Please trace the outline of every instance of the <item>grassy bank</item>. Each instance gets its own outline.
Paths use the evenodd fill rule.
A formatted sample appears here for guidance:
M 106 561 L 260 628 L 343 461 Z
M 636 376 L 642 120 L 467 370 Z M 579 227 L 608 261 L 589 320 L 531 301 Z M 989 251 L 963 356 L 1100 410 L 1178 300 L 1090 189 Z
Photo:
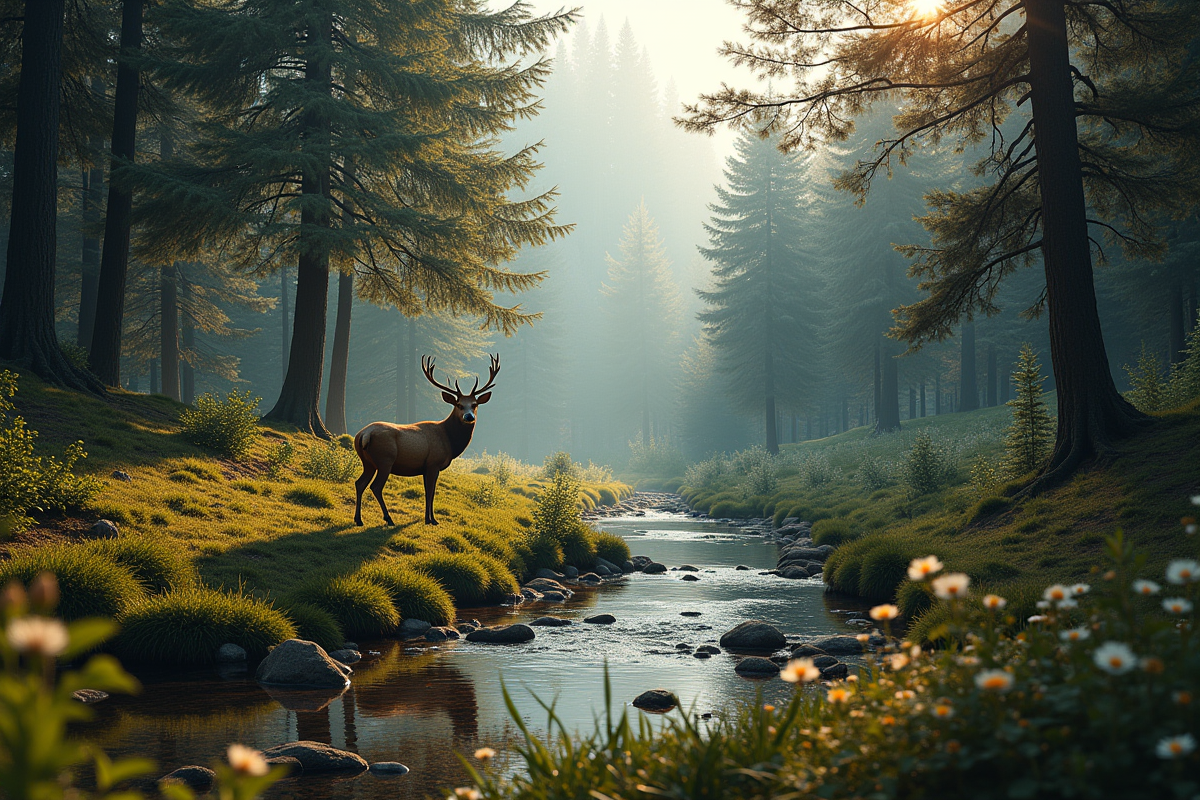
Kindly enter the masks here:
M 244 458 L 226 459 L 191 443 L 179 432 L 183 406 L 164 397 L 115 392 L 103 400 L 55 389 L 22 375 L 15 408 L 38 433 L 38 451 L 53 452 L 82 439 L 89 456 L 76 467 L 101 479 L 104 487 L 86 507 L 70 515 L 39 518 L 36 524 L 1 543 L 6 560 L 0 564 L 0 582 L 14 576 L 28 580 L 40 569 L 55 570 L 64 586 L 64 614 L 75 617 L 98 613 L 116 617 L 124 625 L 115 647 L 128 658 L 186 662 L 207 660 L 224 640 L 243 644 L 253 655 L 284 637 L 299 634 L 335 646 L 346 637 L 388 635 L 407 617 L 443 624 L 454 620 L 455 608 L 496 603 L 542 560 L 532 536 L 537 500 L 551 483 L 529 467 L 497 475 L 482 460 L 466 461 L 440 479 L 435 503 L 440 526 L 423 525 L 424 494 L 419 479 L 391 478 L 384 494 L 397 526 L 382 527 L 378 506 L 369 494 L 364 499 L 364 528 L 353 526 L 354 480 L 359 472 L 354 452 L 284 428 L 262 427 Z M 618 500 L 631 488 L 613 480 L 591 481 L 584 472 L 580 506 Z M 110 541 L 85 542 L 89 527 L 99 518 L 117 523 L 121 537 Z
M 1179 535 L 1179 518 L 1192 513 L 1187 499 L 1200 488 L 1200 411 L 1195 406 L 1158 416 L 1155 425 L 1143 435 L 1118 443 L 1118 456 L 1107 463 L 1091 465 L 1062 486 L 1031 500 L 1014 499 L 1021 480 L 972 481 L 982 464 L 999 474 L 1008 409 L 998 408 L 913 420 L 901 433 L 875 437 L 863 428 L 821 440 L 788 446 L 773 462 L 758 452 L 725 459 L 723 465 L 693 465 L 683 494 L 697 508 L 719 517 L 795 516 L 814 521 L 815 539 L 840 546 L 826 564 L 825 579 L 836 590 L 884 602 L 899 595 L 900 605 L 911 617 L 919 617 L 927 608 L 927 598 L 904 583 L 905 568 L 911 558 L 931 553 L 957 565 L 977 583 L 1010 594 L 1017 610 L 1028 614 L 1046 583 L 1084 579 L 1100 554 L 1103 537 L 1120 528 L 1146 555 L 1150 567 L 1159 567 L 1172 557 L 1193 556 L 1194 541 Z M 904 467 L 919 432 L 926 431 L 945 468 L 939 489 L 921 494 L 905 480 Z M 920 635 L 932 628 L 932 616 L 913 633 Z

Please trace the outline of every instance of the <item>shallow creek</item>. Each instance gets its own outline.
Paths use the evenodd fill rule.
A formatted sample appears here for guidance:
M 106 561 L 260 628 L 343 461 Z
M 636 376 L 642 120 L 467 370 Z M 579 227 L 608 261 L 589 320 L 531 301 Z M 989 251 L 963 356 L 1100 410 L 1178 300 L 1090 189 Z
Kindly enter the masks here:
M 590 589 L 581 587 L 567 604 L 535 603 L 513 608 L 463 609 L 459 616 L 492 625 L 528 621 L 544 615 L 567 617 L 579 624 L 558 628 L 538 627 L 535 641 L 514 646 L 451 642 L 438 646 L 422 642 L 359 642 L 365 660 L 355 664 L 352 685 L 338 697 L 265 690 L 244 670 L 140 671 L 144 691 L 136 697 L 114 697 L 96 706 L 97 718 L 85 731 L 112 755 L 143 755 L 157 760 L 160 775 L 187 764 L 209 765 L 231 741 L 262 748 L 299 739 L 319 740 L 360 754 L 369 761 L 401 761 L 413 771 L 401 778 L 380 778 L 367 774 L 349 778 L 302 777 L 281 782 L 270 797 L 339 798 L 428 797 L 461 782 L 462 769 L 454 753 L 471 754 L 478 746 L 504 747 L 517 734 L 502 699 L 500 678 L 504 679 L 523 719 L 535 730 L 545 730 L 548 716 L 535 697 L 556 702 L 555 711 L 567 729 L 590 730 L 596 715 L 603 713 L 605 666 L 612 686 L 613 713 L 641 714 L 628 703 L 640 692 L 654 688 L 670 688 L 695 715 L 711 712 L 761 691 L 766 701 L 786 700 L 793 688 L 777 678 L 757 683 L 735 675 L 733 658 L 726 653 L 702 660 L 676 650 L 676 644 L 715 644 L 721 634 L 748 618 L 771 621 L 792 638 L 850 633 L 836 610 L 850 607 L 825 595 L 820 579 L 786 580 L 757 573 L 775 567 L 778 546 L 719 525 L 651 511 L 644 517 L 604 520 L 604 528 L 627 538 L 631 549 L 670 566 L 690 564 L 700 567 L 699 582 L 681 581 L 681 571 L 651 577 L 636 572 L 623 581 Z M 584 616 L 611 613 L 618 620 L 612 625 L 581 624 Z M 699 617 L 681 617 L 683 611 L 700 611 Z

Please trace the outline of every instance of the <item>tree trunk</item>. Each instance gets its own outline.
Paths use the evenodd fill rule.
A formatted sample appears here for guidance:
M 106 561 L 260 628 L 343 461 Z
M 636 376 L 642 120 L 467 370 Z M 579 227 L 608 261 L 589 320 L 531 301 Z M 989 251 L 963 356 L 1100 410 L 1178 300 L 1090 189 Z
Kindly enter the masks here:
M 124 0 L 123 4 L 112 135 L 112 162 L 96 306 L 96 313 L 89 364 L 99 379 L 109 386 L 119 386 L 123 319 L 132 217 L 132 190 L 128 181 L 118 178 L 117 170 L 124 163 L 134 163 L 140 74 L 135 61 L 140 54 L 143 30 L 143 0 Z
M 74 367 L 63 355 L 57 338 L 54 315 L 57 201 L 57 170 L 64 14 L 64 0 L 27 0 L 24 10 L 22 60 L 18 91 L 12 189 L 11 214 L 3 297 L 0 301 L 0 359 L 12 361 L 51 384 L 103 393 L 103 388 L 94 377 Z
M 326 423 L 331 433 L 338 435 L 348 433 L 346 417 L 346 395 L 349 345 L 351 329 L 351 318 L 353 302 L 354 278 L 353 274 L 340 274 L 338 284 L 338 301 L 328 391 L 326 405 Z
M 1035 129 L 1042 212 L 1043 254 L 1052 361 L 1058 402 L 1057 440 L 1049 462 L 1027 492 L 1035 493 L 1067 478 L 1085 459 L 1113 454 L 1113 441 L 1145 425 L 1149 418 L 1131 406 L 1117 391 L 1111 375 L 1097 309 L 1078 144 L 1073 88 L 1063 0 L 1025 0 L 1027 22 L 1032 111 Z
M 926 384 L 923 378 L 919 385 L 919 414 L 921 418 L 925 418 L 927 415 L 926 388 Z
M 1168 305 L 1167 314 L 1169 333 L 1169 358 L 1171 364 L 1182 362 L 1186 355 L 1185 349 L 1186 343 L 1185 302 L 1182 281 L 1175 281 L 1168 295 Z
M 876 434 L 889 433 L 901 429 L 900 418 L 898 388 L 898 363 L 896 359 L 884 353 L 882 359 L 880 393 L 880 406 L 877 413 Z
M 321 237 L 310 234 L 314 228 L 327 229 L 331 221 L 327 200 L 330 195 L 330 173 L 328 161 L 331 136 L 331 122 L 319 106 L 304 111 L 306 156 L 318 166 L 305 169 L 300 190 L 311 199 L 301 210 L 300 252 L 298 260 L 294 321 L 287 370 L 277 403 L 267 415 L 267 419 L 290 423 L 321 438 L 330 438 L 330 434 L 321 418 L 319 405 L 324 359 L 327 301 L 329 277 L 329 249 Z M 320 36 L 321 44 L 308 55 L 305 80 L 324 96 L 332 91 L 331 63 L 322 55 L 332 36 L 332 19 L 328 15 L 307 31 L 310 41 Z
M 993 407 L 997 405 L 998 389 L 998 372 L 997 357 L 994 344 L 989 344 L 987 351 L 987 388 L 986 403 L 987 407 Z
M 82 243 L 80 306 L 78 316 L 77 345 L 90 353 L 95 317 L 100 265 L 100 241 L 95 232 L 100 220 L 104 176 L 102 152 L 103 140 L 97 137 L 89 140 L 89 149 L 93 162 L 91 168 L 83 170 L 83 188 L 81 200 L 81 217 L 83 230 Z M 98 79 L 92 79 L 92 90 L 102 97 L 106 89 L 104 83 Z
M 960 393 L 962 400 L 959 407 L 959 411 L 973 411 L 978 409 L 978 388 L 976 364 L 976 336 L 975 323 L 968 321 L 963 323 L 961 330 L 962 334 L 960 372 Z
M 181 399 L 179 375 L 179 343 L 178 334 L 179 310 L 176 269 L 174 264 L 161 267 L 160 298 L 160 353 L 161 359 L 162 393 L 177 401 Z
M 1009 397 L 1009 393 L 1011 378 L 1009 373 L 1006 371 L 999 376 L 999 393 L 998 402 L 1002 405 L 1007 404 Z
M 180 339 L 185 354 L 181 359 L 180 370 L 181 402 L 188 405 L 193 405 L 195 398 L 195 369 L 191 362 L 195 349 L 194 323 L 189 311 L 190 306 L 191 286 L 181 263 L 176 263 L 179 280 L 182 285 L 182 294 L 185 302 L 182 307 L 180 317 Z

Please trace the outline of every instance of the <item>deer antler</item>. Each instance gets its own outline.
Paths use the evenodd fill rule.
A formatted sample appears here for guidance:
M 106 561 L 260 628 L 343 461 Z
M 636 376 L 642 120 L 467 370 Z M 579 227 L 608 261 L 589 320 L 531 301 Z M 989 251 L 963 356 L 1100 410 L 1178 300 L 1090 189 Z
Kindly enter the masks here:
M 490 356 L 489 380 L 482 388 L 473 388 L 471 394 L 472 396 L 477 394 L 477 392 L 484 392 L 490 389 L 493 385 L 500 369 L 500 365 L 499 354 L 495 354 Z M 476 377 L 475 386 L 478 387 L 478 379 Z
M 446 392 L 454 393 L 461 397 L 464 395 L 460 390 L 438 382 L 434 376 L 435 363 L 433 357 L 427 355 L 423 355 L 421 360 L 423 373 L 429 382 L 436 387 Z

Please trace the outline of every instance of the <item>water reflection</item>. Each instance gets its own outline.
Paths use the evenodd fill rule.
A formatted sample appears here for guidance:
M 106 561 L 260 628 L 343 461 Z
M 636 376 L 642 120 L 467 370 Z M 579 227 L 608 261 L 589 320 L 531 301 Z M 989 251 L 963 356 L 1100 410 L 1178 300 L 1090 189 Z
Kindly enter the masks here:
M 556 710 L 568 728 L 588 727 L 603 708 L 603 678 L 606 664 L 613 687 L 613 712 L 639 713 L 627 705 L 641 690 L 671 688 L 695 714 L 717 710 L 735 698 L 751 698 L 760 690 L 768 701 L 784 700 L 793 689 L 778 679 L 755 684 L 738 677 L 728 654 L 701 661 L 675 647 L 715 642 L 723 631 L 750 617 L 773 621 L 789 634 L 820 635 L 848 630 L 826 604 L 820 581 L 790 581 L 757 575 L 775 565 L 775 545 L 731 535 L 728 530 L 678 519 L 641 518 L 604 526 L 627 537 L 633 550 L 671 565 L 690 563 L 700 568 L 698 582 L 682 582 L 680 572 L 661 576 L 633 575 L 626 582 L 582 590 L 566 604 L 462 611 L 463 618 L 477 617 L 488 623 L 526 621 L 549 613 L 576 621 L 600 610 L 615 615 L 617 624 L 539 628 L 537 640 L 517 647 L 466 643 L 362 642 L 365 659 L 357 664 L 350 688 L 341 693 L 290 692 L 260 687 L 249 672 L 205 670 L 143 672 L 144 692 L 135 698 L 114 698 L 96 707 L 97 718 L 86 731 L 113 755 L 143 754 L 158 760 L 161 774 L 186 764 L 206 764 L 220 757 L 230 741 L 262 748 L 303 738 L 358 752 L 369 761 L 403 761 L 413 772 L 402 778 L 289 779 L 273 791 L 272 797 L 425 797 L 462 781 L 462 768 L 455 754 L 486 745 L 501 748 L 515 736 L 499 690 L 502 677 L 509 687 L 520 715 L 535 728 L 544 728 L 547 716 L 532 694 L 556 702 Z M 683 611 L 701 612 L 697 617 L 681 617 Z

